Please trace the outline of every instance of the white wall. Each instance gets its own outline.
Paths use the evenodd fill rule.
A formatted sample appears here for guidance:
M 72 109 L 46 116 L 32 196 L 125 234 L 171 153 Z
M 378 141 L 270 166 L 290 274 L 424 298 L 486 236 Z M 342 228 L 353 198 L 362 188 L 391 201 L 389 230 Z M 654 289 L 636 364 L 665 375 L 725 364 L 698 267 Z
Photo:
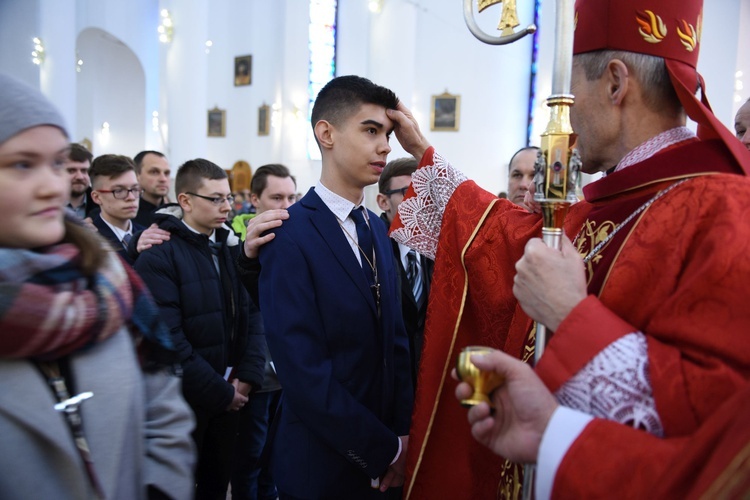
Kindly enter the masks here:
M 0 5 L 0 71 L 13 75 L 17 78 L 31 85 L 39 87 L 39 82 L 40 67 L 31 63 L 31 53 L 34 47 L 32 41 L 34 37 L 42 36 L 39 30 L 40 0 L 1 0 Z
M 111 153 L 133 156 L 142 149 L 146 137 L 143 121 L 145 106 L 145 74 L 138 58 L 124 43 L 110 34 L 97 28 L 86 28 L 80 33 L 76 46 L 79 54 L 84 63 L 81 72 L 77 74 L 77 113 L 76 135 L 72 139 L 78 141 L 86 138 L 92 141 L 92 148 L 95 155 Z M 109 136 L 104 135 L 102 127 L 105 122 L 109 125 Z
M 703 32 L 699 57 L 698 70 L 704 78 L 710 102 L 715 115 L 733 131 L 735 109 L 733 99 L 735 75 L 738 60 L 740 56 L 747 58 L 747 49 L 750 39 L 746 38 L 742 51 L 739 51 L 739 43 L 733 43 L 739 39 L 741 3 L 745 3 L 747 8 L 748 0 L 718 0 L 704 1 L 704 11 Z
M 747 54 L 747 46 L 750 39 L 750 2 L 746 1 L 740 2 L 739 13 L 737 19 L 739 26 L 737 40 L 739 40 L 736 61 L 735 84 L 732 111 L 732 116 L 734 116 L 739 108 L 750 98 L 750 58 Z
M 39 86 L 58 104 L 71 124 L 81 123 L 85 133 L 94 130 L 99 115 L 132 113 L 122 154 L 132 154 L 143 148 L 164 150 L 175 167 L 189 158 L 204 156 L 227 168 L 239 160 L 246 160 L 255 168 L 269 162 L 284 162 L 296 175 L 302 192 L 319 177 L 320 162 L 307 160 L 307 141 L 308 0 L 73 0 L 1 0 L 0 5 L 0 69 Z M 493 193 L 506 188 L 507 162 L 513 152 L 525 143 L 531 37 L 510 46 L 487 46 L 475 39 L 464 25 L 461 0 L 384 0 L 381 14 L 369 13 L 366 0 L 339 0 L 337 74 L 359 74 L 393 89 L 414 112 L 429 140 L 448 158 Z M 709 96 L 719 118 L 729 126 L 739 102 L 750 96 L 750 90 L 735 90 L 736 70 L 744 70 L 744 83 L 750 70 L 739 45 L 750 33 L 750 8 L 745 0 L 706 0 L 700 68 L 707 80 Z M 80 34 L 88 28 L 98 28 L 123 44 L 142 70 L 117 75 L 133 91 L 84 102 L 87 92 L 75 91 L 87 85 L 75 72 L 75 50 Z M 536 130 L 530 142 L 538 144 L 537 131 L 547 123 L 544 101 L 550 91 L 554 2 L 543 1 L 541 18 Z M 433 132 L 429 130 L 431 96 L 447 91 L 461 96 L 460 129 L 456 132 Z M 249 87 L 233 87 L 232 75 L 234 56 L 253 54 L 253 81 Z M 216 105 L 227 111 L 226 138 L 206 138 L 206 111 Z M 156 31 L 161 7 L 170 9 L 174 22 L 174 40 L 169 45 L 158 44 Z M 257 109 L 265 103 L 274 107 L 270 136 L 257 136 Z M 30 63 L 31 37 L 45 38 L 49 58 L 41 68 Z M 477 18 L 487 32 L 495 29 L 501 6 L 492 6 Z M 533 22 L 532 2 L 519 2 L 519 17 L 523 25 Z M 104 61 L 95 71 L 85 60 L 83 70 L 101 74 L 90 85 L 106 85 Z M 151 131 L 151 113 L 158 109 L 163 131 Z M 209 54 L 204 53 L 207 38 L 215 42 Z M 97 119 L 75 116 L 83 110 L 93 117 L 95 106 Z M 394 145 L 392 159 L 405 154 Z M 84 135 L 75 130 L 73 139 Z

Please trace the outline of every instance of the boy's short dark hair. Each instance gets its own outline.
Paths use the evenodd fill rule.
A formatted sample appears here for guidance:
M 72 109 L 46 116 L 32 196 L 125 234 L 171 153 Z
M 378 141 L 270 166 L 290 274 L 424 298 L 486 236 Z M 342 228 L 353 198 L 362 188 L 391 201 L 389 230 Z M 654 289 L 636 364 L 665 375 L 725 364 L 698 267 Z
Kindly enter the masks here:
M 404 157 L 388 162 L 384 168 L 379 179 L 378 184 L 379 192 L 384 193 L 391 188 L 391 178 L 396 177 L 408 175 L 411 176 L 416 171 L 418 164 L 417 160 L 412 157 Z
M 91 162 L 93 159 L 93 154 L 84 146 L 78 143 L 70 143 L 70 150 L 68 154 L 68 160 L 76 162 L 83 162 L 87 161 Z
M 251 192 L 260 198 L 268 183 L 267 180 L 268 176 L 273 176 L 281 178 L 291 178 L 296 188 L 296 180 L 287 167 L 281 164 L 269 164 L 259 167 L 253 174 L 251 182 Z
M 177 195 L 188 192 L 196 192 L 203 184 L 204 180 L 210 180 L 225 179 L 228 177 L 226 172 L 219 166 L 205 159 L 198 158 L 186 162 L 178 169 L 175 180 L 175 191 Z
M 151 154 L 155 155 L 159 157 L 165 158 L 164 154 L 160 152 L 152 150 L 146 150 L 138 153 L 133 159 L 135 166 L 135 170 L 138 175 L 140 175 L 141 171 L 143 160 L 146 155 Z
M 104 177 L 112 179 L 119 176 L 128 171 L 135 171 L 135 166 L 132 159 L 123 155 L 106 154 L 96 157 L 93 161 L 89 170 L 89 174 L 92 184 L 96 184 L 98 178 Z
M 311 123 L 314 129 L 316 123 L 321 120 L 325 120 L 334 125 L 339 125 L 350 116 L 356 113 L 362 104 L 373 104 L 385 107 L 387 109 L 395 109 L 399 101 L 394 92 L 384 87 L 377 85 L 365 78 L 351 75 L 334 78 L 323 87 L 316 98 L 311 115 Z

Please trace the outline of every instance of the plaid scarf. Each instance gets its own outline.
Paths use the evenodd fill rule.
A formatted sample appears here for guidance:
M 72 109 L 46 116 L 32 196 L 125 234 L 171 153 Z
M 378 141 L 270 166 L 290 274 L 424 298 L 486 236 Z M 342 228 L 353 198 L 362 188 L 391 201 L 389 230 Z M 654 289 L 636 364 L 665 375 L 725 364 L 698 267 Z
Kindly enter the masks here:
M 94 277 L 84 277 L 79 268 L 80 251 L 76 246 L 66 243 L 48 247 L 40 251 L 0 248 L 0 354 L 0 358 L 28 358 L 39 361 L 56 360 L 94 344 L 105 340 L 125 326 L 129 327 L 137 346 L 142 365 L 154 346 L 159 353 L 159 361 L 164 363 L 163 352 L 173 350 L 167 329 L 159 320 L 158 309 L 145 286 L 132 269 L 122 264 L 115 253 L 109 252 L 103 265 Z

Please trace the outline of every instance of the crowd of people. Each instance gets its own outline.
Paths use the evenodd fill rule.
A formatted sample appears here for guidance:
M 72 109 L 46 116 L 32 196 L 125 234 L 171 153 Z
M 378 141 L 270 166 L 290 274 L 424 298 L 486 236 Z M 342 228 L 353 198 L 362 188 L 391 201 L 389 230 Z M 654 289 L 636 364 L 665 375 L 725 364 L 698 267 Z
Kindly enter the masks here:
M 532 193 L 538 147 L 524 146 L 510 159 L 507 197 L 497 197 L 469 180 L 428 142 L 411 113 L 392 91 L 359 76 L 340 76 L 323 86 L 312 108 L 312 126 L 322 157 L 320 180 L 300 198 L 295 176 L 281 163 L 256 168 L 249 187 L 233 193 L 225 169 L 205 158 L 186 161 L 176 169 L 172 199 L 170 161 L 159 151 L 96 155 L 74 142 L 57 109 L 37 90 L 0 74 L 0 368 L 6 388 L 0 392 L 0 498 L 249 499 L 519 498 L 526 464 L 535 464 L 535 498 L 738 497 L 750 494 L 750 344 L 750 314 L 743 303 L 750 280 L 750 180 L 750 99 L 737 111 L 733 134 L 711 114 L 704 92 L 697 100 L 699 39 L 677 35 L 701 22 L 701 0 L 652 0 L 662 18 L 681 21 L 657 45 L 644 40 L 631 0 L 577 0 L 571 119 L 584 172 L 604 175 L 586 187 L 566 218 L 561 249 L 548 248 L 540 239 L 542 219 Z M 466 410 L 457 403 L 475 389 L 452 370 L 459 350 L 472 344 L 492 347 L 491 353 L 471 357 L 477 368 L 500 373 L 506 381 L 491 394 L 494 410 L 485 402 Z M 538 323 L 552 332 L 540 362 L 532 367 Z M 364 188 L 377 183 L 379 215 L 364 207 Z M 392 134 L 412 157 L 388 161 Z M 698 124 L 697 134 L 685 126 L 688 116 Z

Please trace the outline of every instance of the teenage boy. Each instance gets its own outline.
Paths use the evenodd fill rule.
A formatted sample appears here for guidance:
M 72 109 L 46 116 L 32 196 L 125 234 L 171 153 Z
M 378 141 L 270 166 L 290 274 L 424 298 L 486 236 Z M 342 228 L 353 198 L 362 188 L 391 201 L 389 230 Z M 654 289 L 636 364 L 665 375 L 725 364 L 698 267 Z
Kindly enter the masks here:
M 127 246 L 134 233 L 145 229 L 132 221 L 138 210 L 141 190 L 137 180 L 133 161 L 127 156 L 107 154 L 99 156 L 94 160 L 88 173 L 92 184 L 92 200 L 101 208 L 100 212 L 92 216 L 92 222 L 101 236 L 110 241 L 119 254 L 132 266 L 134 262 L 128 255 Z
M 134 266 L 148 286 L 161 309 L 161 316 L 171 331 L 183 369 L 183 391 L 196 416 L 196 429 L 193 436 L 198 450 L 198 464 L 196 472 L 196 499 L 225 498 L 230 475 L 233 444 L 237 429 L 238 410 L 243 407 L 252 388 L 259 386 L 263 378 L 264 356 L 256 335 L 251 335 L 249 316 L 249 297 L 237 278 L 235 263 L 239 250 L 239 239 L 230 231 L 222 227 L 231 208 L 232 198 L 226 172 L 218 166 L 204 159 L 187 161 L 178 171 L 176 178 L 177 204 L 165 206 L 155 214 L 155 221 L 160 228 L 171 233 L 170 239 L 141 253 Z M 224 376 L 233 368 L 228 380 Z
M 260 249 L 260 305 L 266 328 L 266 338 L 284 391 L 271 450 L 271 470 L 281 498 L 386 498 L 388 487 L 402 485 L 412 403 L 409 352 L 398 299 L 397 270 L 385 227 L 373 212 L 363 209 L 364 187 L 376 183 L 390 151 L 389 139 L 393 126 L 385 111 L 396 107 L 399 101 L 393 92 L 354 75 L 332 79 L 319 93 L 312 112 L 313 131 L 322 153 L 321 179 L 300 201 L 289 208 L 289 219 L 273 232 L 274 238 Z
M 235 448 L 235 460 L 231 483 L 232 487 L 232 499 L 237 500 L 276 500 L 278 494 L 266 461 L 261 461 L 261 456 L 267 440 L 269 425 L 277 407 L 282 391 L 271 357 L 266 349 L 266 361 L 264 381 L 261 388 L 250 395 L 248 403 L 240 412 L 239 431 Z M 243 214 L 235 216 L 232 226 L 235 232 L 240 232 L 244 241 L 247 222 L 269 211 L 284 211 L 296 202 L 296 181 L 286 166 L 279 164 L 262 165 L 254 172 L 251 183 L 251 194 L 248 198 L 256 208 L 256 214 Z M 257 302 L 257 259 L 250 260 L 243 250 L 238 259 L 240 278 Z M 260 326 L 262 333 L 262 319 Z

